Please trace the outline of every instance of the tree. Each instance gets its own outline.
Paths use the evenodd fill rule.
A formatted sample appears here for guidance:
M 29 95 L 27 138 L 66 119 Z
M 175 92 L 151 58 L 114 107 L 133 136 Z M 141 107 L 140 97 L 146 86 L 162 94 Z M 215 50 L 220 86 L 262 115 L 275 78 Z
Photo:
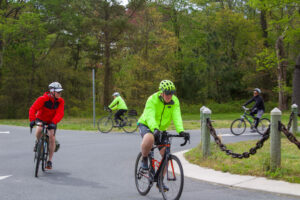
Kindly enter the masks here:
M 299 114 L 300 108 L 300 53 L 297 58 L 294 70 L 293 87 L 293 103 L 297 104 L 298 106 Z

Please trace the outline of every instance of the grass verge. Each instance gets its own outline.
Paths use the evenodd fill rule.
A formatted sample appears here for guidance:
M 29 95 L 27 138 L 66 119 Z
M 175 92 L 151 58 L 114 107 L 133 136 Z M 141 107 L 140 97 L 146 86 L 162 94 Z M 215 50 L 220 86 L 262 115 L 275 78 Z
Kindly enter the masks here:
M 76 130 L 97 130 L 97 123 L 94 129 L 93 122 L 93 118 L 81 118 L 65 117 L 59 124 L 59 129 Z M 241 113 L 223 113 L 219 114 L 212 114 L 212 120 L 214 120 L 213 126 L 216 128 L 229 128 L 233 120 L 240 117 Z M 200 114 L 184 114 L 182 115 L 184 127 L 187 131 L 188 130 L 200 129 Z M 29 119 L 1 119 L 0 124 L 8 125 L 25 126 L 29 126 Z M 282 116 L 282 121 L 285 125 L 288 122 L 290 113 L 284 113 Z M 169 130 L 175 130 L 175 127 L 172 123 Z M 270 118 L 269 114 L 266 114 L 262 117 Z M 297 121 L 300 127 L 300 120 Z M 96 122 L 101 116 L 96 118 Z M 114 131 L 120 129 L 113 129 Z M 246 125 L 249 127 L 249 124 Z
M 191 149 L 189 152 L 185 153 L 185 158 L 190 162 L 196 164 L 200 166 L 214 169 L 220 171 L 225 172 L 229 172 L 233 174 L 249 175 L 256 176 L 260 176 L 265 177 L 271 179 L 282 180 L 293 183 L 300 183 L 300 152 L 298 148 L 293 144 L 289 142 L 286 138 L 282 138 L 281 141 L 282 148 L 281 149 L 281 167 L 274 172 L 270 172 L 270 139 L 266 141 L 263 147 L 258 150 L 256 154 L 251 156 L 247 159 L 237 159 L 227 155 L 219 149 L 219 147 L 214 144 L 211 145 L 211 156 L 205 159 L 202 155 L 201 150 L 201 146 Z M 240 142 L 232 144 L 227 144 L 227 148 L 231 150 L 236 153 L 242 153 L 246 151 L 255 146 L 256 141 L 247 141 L 245 142 Z

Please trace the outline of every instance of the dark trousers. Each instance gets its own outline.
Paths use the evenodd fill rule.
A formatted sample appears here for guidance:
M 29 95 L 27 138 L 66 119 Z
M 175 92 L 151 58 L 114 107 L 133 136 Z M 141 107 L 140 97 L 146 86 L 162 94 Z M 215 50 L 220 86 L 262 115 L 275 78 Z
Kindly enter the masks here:
M 118 120 L 122 121 L 124 120 L 120 117 L 123 115 L 127 112 L 127 110 L 121 109 L 119 110 L 115 113 L 115 122 L 118 123 Z

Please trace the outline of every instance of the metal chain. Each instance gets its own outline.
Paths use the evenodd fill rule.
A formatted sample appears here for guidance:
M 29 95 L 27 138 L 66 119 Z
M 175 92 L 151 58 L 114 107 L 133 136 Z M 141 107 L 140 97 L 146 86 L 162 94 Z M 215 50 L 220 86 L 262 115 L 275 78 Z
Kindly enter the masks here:
M 256 144 L 256 146 L 250 149 L 249 148 L 249 152 L 245 152 L 241 154 L 232 152 L 232 151 L 227 149 L 226 145 L 222 143 L 220 139 L 217 135 L 215 130 L 212 125 L 210 119 L 207 119 L 207 126 L 209 129 L 210 133 L 213 137 L 216 143 L 222 151 L 226 152 L 226 154 L 232 156 L 232 158 L 240 158 L 238 159 L 248 158 L 251 156 L 249 155 L 254 155 L 257 151 L 259 149 L 262 147 L 263 147 L 264 142 L 269 139 L 270 133 L 270 127 L 268 127 L 268 128 L 263 135 L 263 136 Z
M 300 143 L 292 133 L 290 132 L 289 131 L 285 126 L 286 125 L 282 124 L 279 120 L 279 126 L 281 131 L 285 134 L 289 141 L 293 143 L 300 149 Z
M 288 124 L 287 129 L 289 131 L 291 127 L 293 119 L 294 113 L 295 112 L 291 112 Z

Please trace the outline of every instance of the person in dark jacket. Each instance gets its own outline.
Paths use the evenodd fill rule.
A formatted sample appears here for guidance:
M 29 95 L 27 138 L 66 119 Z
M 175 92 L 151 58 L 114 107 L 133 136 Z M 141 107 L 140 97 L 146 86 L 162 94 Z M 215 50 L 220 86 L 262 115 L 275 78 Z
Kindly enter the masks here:
M 256 132 L 256 131 L 259 121 L 264 113 L 265 109 L 263 98 L 260 96 L 261 92 L 262 91 L 258 88 L 255 88 L 253 91 L 253 98 L 252 98 L 243 105 L 243 108 L 246 109 L 245 105 L 246 107 L 249 104 L 253 102 L 255 102 L 254 106 L 250 109 L 250 115 L 254 117 L 255 121 L 255 125 L 254 127 L 255 129 L 250 132 Z M 257 114 L 256 116 L 254 115 Z
M 64 99 L 60 97 L 63 89 L 60 83 L 54 82 L 49 85 L 49 91 L 44 93 L 44 95 L 39 97 L 33 104 L 29 109 L 29 113 L 30 127 L 32 128 L 36 123 L 42 122 L 48 124 L 49 146 L 49 158 L 46 168 L 48 169 L 52 169 L 52 160 L 56 144 L 55 143 L 55 132 L 57 127 L 57 123 L 60 122 L 64 115 Z M 42 134 L 42 127 L 37 125 L 36 130 L 36 143 L 41 138 Z M 35 145 L 35 152 L 37 145 Z

